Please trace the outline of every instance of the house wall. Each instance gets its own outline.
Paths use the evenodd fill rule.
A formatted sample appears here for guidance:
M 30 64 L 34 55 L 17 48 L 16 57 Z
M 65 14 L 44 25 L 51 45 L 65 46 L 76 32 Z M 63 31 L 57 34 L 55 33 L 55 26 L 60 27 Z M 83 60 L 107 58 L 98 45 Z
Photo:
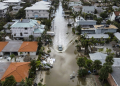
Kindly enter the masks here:
M 108 81 L 111 86 L 118 86 L 115 82 L 112 76 L 111 75 L 110 73 L 109 76 L 107 80 L 108 80 Z
M 91 34 L 95 34 L 95 30 L 82 30 L 81 33 L 84 34 L 84 33 Z
M 116 32 L 116 29 L 95 29 L 95 33 L 98 34 L 109 32 L 114 33 Z
M 115 17 L 114 11 L 111 15 L 110 13 L 110 20 L 113 21 L 114 21 L 116 16 Z
M 19 53 L 21 52 L 18 52 L 19 57 L 20 55 L 25 55 L 23 56 L 28 55 L 28 52 L 22 52 L 22 54 Z M 36 52 L 29 52 L 29 55 L 36 55 Z
M 12 27 L 11 30 L 13 37 L 25 37 L 29 37 L 29 35 L 33 35 L 34 29 L 35 28 L 30 27 L 26 27 L 27 29 L 26 31 L 24 27 Z M 21 35 L 22 32 L 22 36 Z
M 26 18 L 47 18 L 48 19 L 49 18 L 49 14 L 48 10 L 26 10 Z
M 7 14 L 8 9 L 7 8 L 5 9 L 0 10 L 0 17 L 5 17 L 6 12 Z
M 0 52 L 0 55 L 3 55 L 3 52 Z

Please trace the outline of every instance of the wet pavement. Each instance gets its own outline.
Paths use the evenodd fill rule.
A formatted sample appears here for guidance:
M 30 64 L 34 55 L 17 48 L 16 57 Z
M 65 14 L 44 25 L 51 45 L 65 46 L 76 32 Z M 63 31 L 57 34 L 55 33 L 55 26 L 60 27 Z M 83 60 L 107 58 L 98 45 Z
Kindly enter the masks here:
M 68 21 L 69 20 L 64 18 L 62 12 L 63 14 L 63 11 L 62 4 L 60 3 L 55 15 L 54 22 L 54 26 L 53 24 L 54 28 L 55 36 L 53 42 L 53 46 L 56 51 L 58 47 L 58 45 L 62 45 L 64 50 L 68 47 L 67 46 L 71 40 L 75 37 L 72 33 L 72 29 L 71 28 L 67 26 L 68 22 Z
M 53 47 L 51 49 L 51 58 L 55 58 L 56 60 L 53 65 L 53 68 L 46 72 L 46 77 L 45 82 L 46 80 L 46 86 L 95 86 L 93 81 L 95 81 L 90 76 L 86 78 L 78 79 L 77 76 L 77 72 L 79 68 L 77 65 L 76 60 L 76 54 L 75 56 L 74 52 L 76 48 L 74 44 L 70 43 L 73 39 L 74 37 L 70 28 L 67 27 L 68 20 L 64 19 L 63 15 L 62 14 L 63 10 L 62 9 L 61 2 L 56 13 L 56 16 L 54 20 L 55 32 L 55 36 L 53 42 Z M 58 45 L 62 45 L 65 51 L 65 52 L 60 53 L 56 51 Z M 75 78 L 71 80 L 70 77 L 71 73 L 72 75 L 74 71 Z M 69 34 L 66 34 L 67 33 Z

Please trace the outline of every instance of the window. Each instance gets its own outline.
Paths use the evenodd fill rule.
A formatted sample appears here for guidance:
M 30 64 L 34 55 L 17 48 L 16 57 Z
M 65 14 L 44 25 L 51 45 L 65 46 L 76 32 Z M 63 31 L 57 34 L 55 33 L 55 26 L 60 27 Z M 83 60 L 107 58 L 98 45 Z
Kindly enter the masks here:
M 33 10 L 32 11 L 33 13 Z
M 13 35 L 16 36 L 16 33 Z
M 20 36 L 23 36 L 22 32 L 21 34 L 20 32 Z
M 24 29 L 27 30 L 27 28 Z
M 28 32 L 23 33 L 26 34 L 28 34 Z
M 39 11 L 40 13 L 40 10 Z
M 29 14 L 26 15 L 29 16 Z

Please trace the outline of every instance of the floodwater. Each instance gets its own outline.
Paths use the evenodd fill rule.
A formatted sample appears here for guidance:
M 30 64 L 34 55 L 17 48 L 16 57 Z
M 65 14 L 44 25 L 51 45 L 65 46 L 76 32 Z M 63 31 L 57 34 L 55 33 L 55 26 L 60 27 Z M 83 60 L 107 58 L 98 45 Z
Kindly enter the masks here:
M 72 31 L 70 27 L 69 29 L 67 25 L 68 23 L 68 19 L 65 19 L 63 16 L 63 11 L 62 4 L 60 3 L 55 15 L 56 15 L 53 22 L 54 22 L 54 26 L 53 24 L 54 28 L 55 36 L 53 41 L 53 45 L 54 49 L 57 49 L 58 47 L 58 45 L 62 45 L 64 50 L 68 47 L 67 46 L 69 43 L 74 37 L 72 33 Z
M 62 12 L 63 12 L 61 3 L 60 3 L 56 13 L 56 18 L 55 16 L 54 23 L 56 28 L 55 29 L 55 35 L 53 43 L 53 48 L 51 48 L 51 58 L 55 58 L 56 60 L 53 65 L 53 68 L 49 70 L 46 74 L 46 86 L 95 86 L 90 84 L 92 81 L 88 80 L 87 78 L 85 79 L 86 78 L 78 79 L 77 76 L 77 72 L 79 68 L 77 65 L 76 60 L 76 55 L 74 53 L 75 47 L 76 46 L 72 44 L 69 46 L 67 46 L 69 43 L 73 38 L 73 34 L 70 34 L 72 32 L 70 28 L 67 27 L 67 25 L 68 21 L 63 17 Z M 62 45 L 65 50 L 66 47 L 66 51 L 62 53 L 58 53 L 56 50 L 58 45 Z M 75 75 L 75 79 L 74 77 L 71 81 L 70 76 L 71 74 Z M 68 34 L 66 34 L 67 32 Z

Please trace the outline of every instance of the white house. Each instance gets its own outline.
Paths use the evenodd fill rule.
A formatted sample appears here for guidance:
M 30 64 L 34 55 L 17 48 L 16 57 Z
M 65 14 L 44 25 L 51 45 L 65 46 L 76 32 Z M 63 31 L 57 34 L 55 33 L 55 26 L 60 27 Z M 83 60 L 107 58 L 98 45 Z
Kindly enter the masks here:
M 9 6 L 20 6 L 21 3 L 25 3 L 21 1 L 23 0 L 5 0 L 2 2 L 7 3 L 8 3 Z
M 7 3 L 0 2 L 0 17 L 5 17 L 8 10 L 8 9 L 9 5 L 8 7 Z
M 114 35 L 118 40 L 119 44 L 120 42 L 120 33 L 119 32 L 115 32 L 117 33 L 114 33 Z
M 52 3 L 44 1 L 40 1 L 38 2 L 37 2 L 30 7 L 25 8 L 26 14 L 26 18 L 47 18 L 48 20 L 49 16 L 49 12 L 48 12 L 50 8 L 50 4 Z
M 75 25 L 75 27 L 80 25 L 82 29 L 81 28 L 81 33 L 84 34 L 85 33 L 90 34 L 94 34 L 95 32 L 94 25 L 96 25 L 96 21 L 94 20 L 86 20 L 82 17 L 79 17 L 79 16 L 74 20 L 76 20 Z
M 82 2 L 81 1 L 77 2 L 72 2 L 74 1 L 70 2 L 69 2 L 68 6 L 70 7 L 77 6 L 82 6 Z
M 36 55 L 37 50 L 38 46 L 38 42 L 34 41 L 32 42 L 23 42 L 21 46 L 18 51 L 18 55 L 20 56 L 21 55 L 25 56 L 26 55 L 32 55 L 30 56 L 35 55 Z
M 17 12 L 24 7 L 21 6 L 13 6 L 12 9 L 14 12 Z
M 116 26 L 112 25 L 94 25 L 96 35 L 97 34 L 101 34 L 109 32 L 114 33 L 116 32 L 118 28 Z
M 114 11 L 116 12 L 112 12 L 109 16 L 109 20 L 112 21 L 116 20 L 114 19 L 118 17 L 120 18 L 120 11 Z
M 83 12 L 86 13 L 94 13 L 95 9 L 95 7 L 93 6 L 82 6 L 82 14 Z
M 16 20 L 16 22 L 15 23 L 11 25 L 11 29 L 10 29 L 12 34 L 10 34 L 14 37 L 12 38 L 27 38 L 31 35 L 33 35 L 35 37 L 39 37 L 42 35 L 40 34 L 44 32 L 44 29 L 45 25 L 42 25 L 40 21 L 35 20 L 31 19 L 19 19 L 21 20 Z

